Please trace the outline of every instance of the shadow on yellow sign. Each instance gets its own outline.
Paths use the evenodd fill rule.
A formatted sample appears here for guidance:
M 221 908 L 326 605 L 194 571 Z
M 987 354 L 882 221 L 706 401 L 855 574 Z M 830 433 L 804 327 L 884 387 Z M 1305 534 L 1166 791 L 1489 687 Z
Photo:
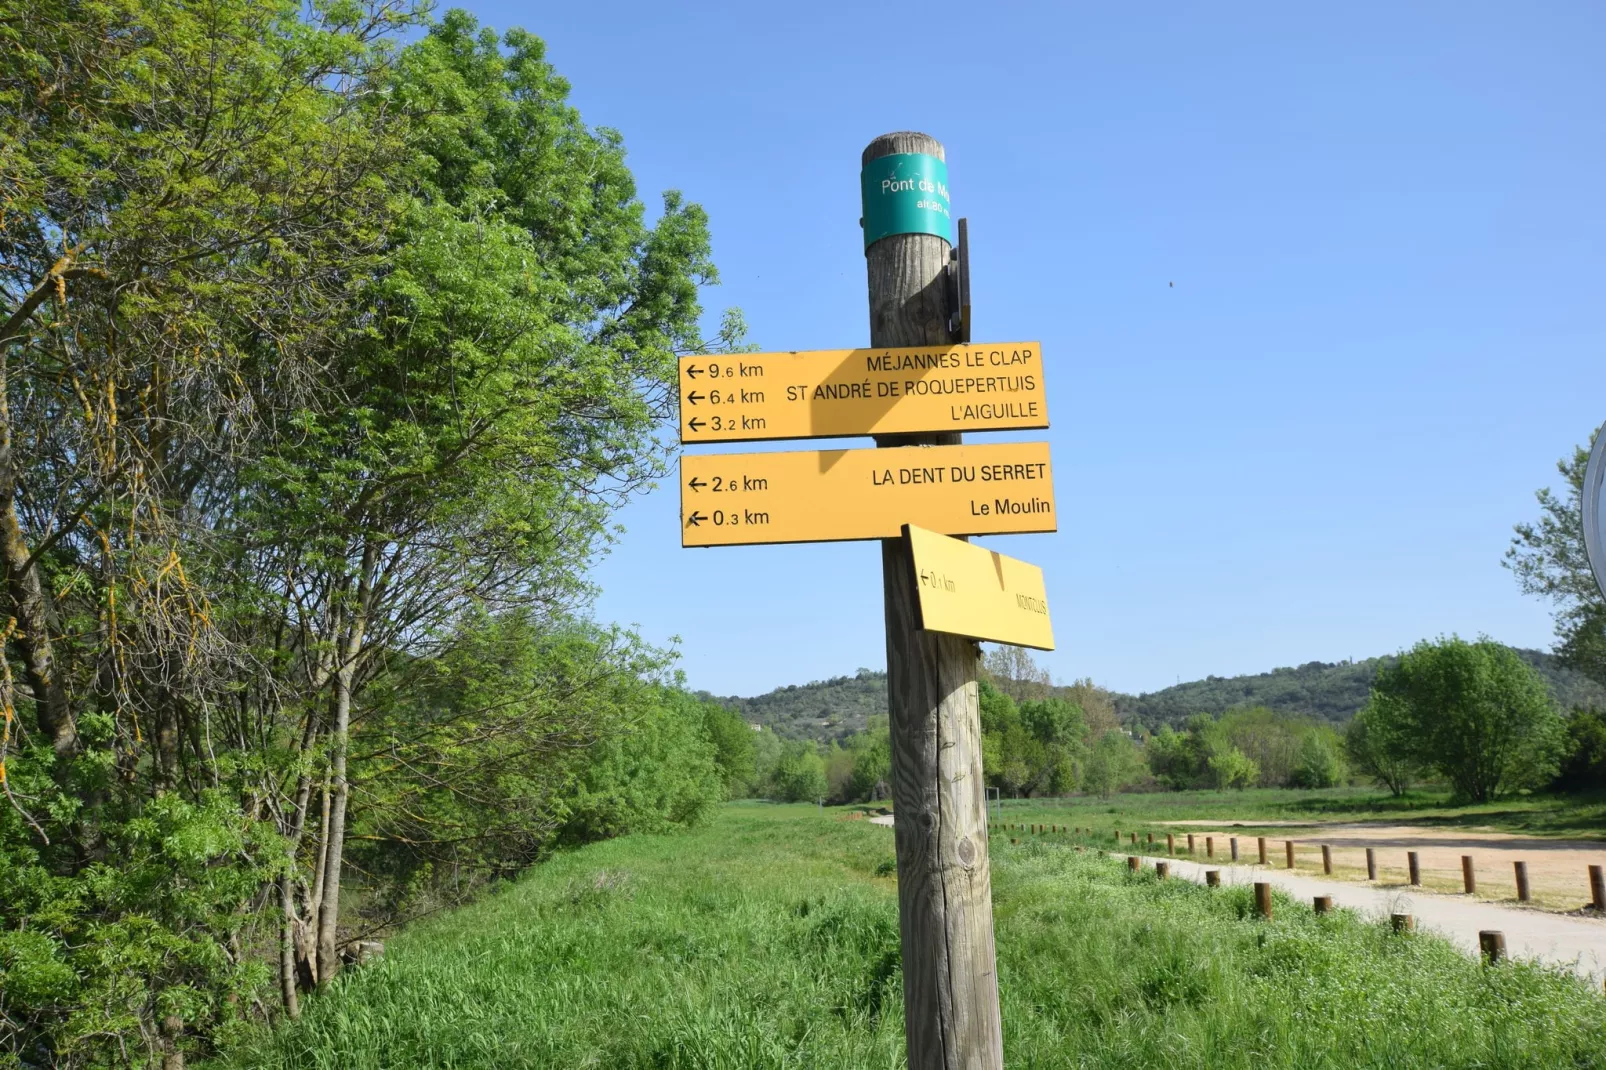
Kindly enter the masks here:
M 921 627 L 926 630 L 954 634 L 981 640 L 1045 650 L 1055 649 L 1042 568 L 936 532 L 905 524 L 902 532 L 910 544 Z

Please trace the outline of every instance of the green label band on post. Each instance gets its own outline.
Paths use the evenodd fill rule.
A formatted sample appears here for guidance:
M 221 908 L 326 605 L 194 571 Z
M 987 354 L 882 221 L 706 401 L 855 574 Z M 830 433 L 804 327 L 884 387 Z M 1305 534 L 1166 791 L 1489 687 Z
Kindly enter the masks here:
M 865 248 L 887 235 L 908 233 L 931 234 L 953 243 L 946 163 L 935 156 L 916 153 L 902 153 L 880 157 L 865 165 L 861 172 L 861 185 Z

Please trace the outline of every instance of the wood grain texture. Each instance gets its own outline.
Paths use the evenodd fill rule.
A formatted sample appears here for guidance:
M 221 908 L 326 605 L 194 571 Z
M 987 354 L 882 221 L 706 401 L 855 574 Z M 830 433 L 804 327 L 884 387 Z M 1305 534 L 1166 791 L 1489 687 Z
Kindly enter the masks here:
M 995 959 L 977 682 L 978 647 L 972 640 L 918 630 L 913 565 L 904 540 L 882 542 L 893 791 L 908 1065 L 913 1070 L 999 1070 L 1003 1064 Z M 906 234 L 885 236 L 866 250 L 871 346 L 944 345 L 951 342 L 946 274 L 950 244 L 934 235 Z M 905 132 L 878 136 L 865 150 L 862 163 L 893 153 L 920 152 L 946 158 L 941 144 L 926 134 Z M 881 436 L 878 446 L 959 444 L 959 434 Z

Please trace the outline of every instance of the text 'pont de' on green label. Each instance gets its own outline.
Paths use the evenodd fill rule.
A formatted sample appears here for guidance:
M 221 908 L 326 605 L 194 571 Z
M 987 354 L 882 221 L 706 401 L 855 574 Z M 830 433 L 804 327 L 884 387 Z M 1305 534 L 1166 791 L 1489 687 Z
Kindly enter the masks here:
M 918 153 L 902 153 L 880 157 L 869 162 L 861 171 L 861 185 L 865 248 L 887 235 L 911 233 L 936 235 L 952 243 L 952 222 L 946 163 L 935 156 Z

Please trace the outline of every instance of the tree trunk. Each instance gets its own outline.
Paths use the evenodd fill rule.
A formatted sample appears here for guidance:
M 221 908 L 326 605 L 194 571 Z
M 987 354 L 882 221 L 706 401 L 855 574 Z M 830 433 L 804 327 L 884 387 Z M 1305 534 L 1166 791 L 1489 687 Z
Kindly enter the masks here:
M 348 803 L 347 758 L 349 747 L 349 728 L 357 661 L 362 652 L 373 587 L 373 575 L 378 559 L 377 548 L 370 543 L 365 547 L 356 601 L 353 611 L 348 616 L 349 624 L 339 648 L 339 663 L 334 675 L 335 701 L 331 741 L 331 766 L 332 790 L 317 949 L 319 985 L 324 985 L 339 973 L 342 965 L 337 949 L 337 934 L 345 828 Z
M 0 351 L 0 562 L 4 568 L 7 589 L 18 628 L 13 640 L 22 660 L 26 679 L 33 694 L 38 731 L 49 739 L 58 757 L 70 757 L 77 749 L 76 725 L 69 706 L 65 689 L 55 672 L 52 642 L 54 623 L 50 602 L 44 594 L 37 563 L 30 560 L 31 554 L 20 525 L 16 507 L 17 475 L 10 422 L 6 360 Z

